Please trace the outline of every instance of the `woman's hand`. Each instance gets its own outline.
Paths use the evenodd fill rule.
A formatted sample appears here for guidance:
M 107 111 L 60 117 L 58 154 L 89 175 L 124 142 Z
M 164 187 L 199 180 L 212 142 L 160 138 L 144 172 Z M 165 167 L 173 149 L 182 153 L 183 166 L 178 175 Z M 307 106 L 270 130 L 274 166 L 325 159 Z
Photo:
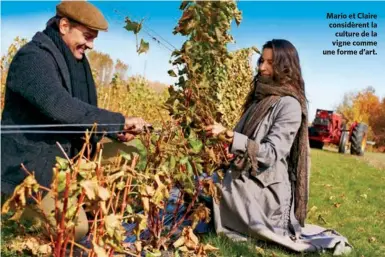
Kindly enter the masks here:
M 226 128 L 222 126 L 222 125 L 218 123 L 214 123 L 213 125 L 210 125 L 205 128 L 206 133 L 210 136 L 216 137 L 217 136 L 222 133 L 226 131 Z

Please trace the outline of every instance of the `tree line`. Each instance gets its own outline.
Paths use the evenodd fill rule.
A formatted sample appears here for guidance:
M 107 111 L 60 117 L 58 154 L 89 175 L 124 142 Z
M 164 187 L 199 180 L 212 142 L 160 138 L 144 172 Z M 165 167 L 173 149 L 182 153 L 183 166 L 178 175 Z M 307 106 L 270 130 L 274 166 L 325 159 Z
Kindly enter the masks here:
M 348 126 L 355 121 L 367 123 L 369 127 L 368 138 L 376 143 L 375 148 L 385 153 L 385 97 L 378 96 L 374 88 L 370 86 L 359 91 L 353 91 L 345 93 L 343 99 L 336 107 L 336 111 L 342 115 Z M 137 78 L 133 79 L 128 76 L 129 65 L 119 59 L 113 60 L 110 55 L 99 51 L 92 50 L 87 53 L 87 58 L 89 60 L 95 82 L 98 88 L 104 92 L 99 92 L 99 97 L 103 104 L 107 99 L 105 86 L 112 86 L 119 84 L 129 84 L 133 85 L 131 81 L 144 81 L 144 78 Z M 16 37 L 11 45 L 9 46 L 7 54 L 2 56 L 1 61 L 1 83 L 2 89 L 1 96 L 1 109 L 3 108 L 5 83 L 8 69 L 11 62 L 18 49 L 28 41 L 24 38 Z M 162 99 L 166 99 L 164 90 L 169 86 L 158 82 L 145 81 L 145 85 L 150 87 L 154 92 L 162 94 Z M 233 105 L 233 101 L 241 100 L 236 97 L 236 99 L 229 99 L 229 107 Z M 146 94 L 153 93 L 146 89 Z M 102 107 L 110 107 L 104 103 Z M 250 71 L 246 75 L 251 76 Z M 232 116 L 230 120 L 235 119 Z
M 348 126 L 355 121 L 364 123 L 368 124 L 369 128 L 368 134 L 368 138 L 372 140 L 376 143 L 376 148 L 382 152 L 385 152 L 385 97 L 381 97 L 377 95 L 375 89 L 369 85 L 368 87 L 362 90 L 358 91 L 353 91 L 345 93 L 342 101 L 336 108 L 337 112 L 342 114 Z

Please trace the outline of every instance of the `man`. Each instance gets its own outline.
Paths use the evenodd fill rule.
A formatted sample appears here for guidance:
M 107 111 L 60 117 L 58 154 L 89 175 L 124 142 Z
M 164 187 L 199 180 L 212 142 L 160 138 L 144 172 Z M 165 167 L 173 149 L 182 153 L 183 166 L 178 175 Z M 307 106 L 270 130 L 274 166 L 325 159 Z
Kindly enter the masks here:
M 119 131 L 133 129 L 135 133 L 140 132 L 144 126 L 150 126 L 143 119 L 134 117 L 128 118 L 119 113 L 111 112 L 97 107 L 97 100 L 96 89 L 85 53 L 87 49 L 92 49 L 94 41 L 98 35 L 98 31 L 107 31 L 109 25 L 100 11 L 93 5 L 85 1 L 76 2 L 68 1 L 56 5 L 56 16 L 48 21 L 46 29 L 42 32 L 37 32 L 31 41 L 21 48 L 15 56 L 10 66 L 6 83 L 5 104 L 2 119 L 2 125 L 81 124 L 115 124 L 108 126 L 100 126 L 98 130 L 107 132 L 110 137 L 123 141 L 127 141 L 130 134 L 118 134 Z M 35 177 L 40 184 L 49 188 L 52 180 L 52 168 L 55 164 L 55 156 L 64 156 L 55 142 L 60 143 L 68 156 L 73 157 L 79 150 L 83 144 L 81 139 L 85 134 L 62 134 L 57 127 L 55 133 L 29 133 L 3 134 L 1 141 L 1 191 L 8 195 L 12 194 L 15 187 L 25 179 L 27 173 L 20 168 L 22 162 L 28 170 L 35 172 Z M 66 130 L 75 130 L 70 126 L 59 129 Z M 84 131 L 86 127 L 76 128 Z

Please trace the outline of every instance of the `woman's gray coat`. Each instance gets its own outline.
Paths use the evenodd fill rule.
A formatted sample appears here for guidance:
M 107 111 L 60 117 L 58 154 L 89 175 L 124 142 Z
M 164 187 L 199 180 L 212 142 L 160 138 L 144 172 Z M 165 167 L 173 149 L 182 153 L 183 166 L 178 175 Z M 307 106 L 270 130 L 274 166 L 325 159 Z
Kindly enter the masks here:
M 289 178 L 287 160 L 293 143 L 301 124 L 301 107 L 299 102 L 291 96 L 285 96 L 272 105 L 267 115 L 260 123 L 253 136 L 259 147 L 257 155 L 259 173 L 254 177 L 245 171 L 235 176 L 231 169 L 227 170 L 223 181 L 218 185 L 222 194 L 219 204 L 214 202 L 213 210 L 216 233 L 222 233 L 235 240 L 244 240 L 248 237 L 272 241 L 296 251 L 313 251 L 319 248 L 333 248 L 335 242 L 346 241 L 343 237 L 323 235 L 315 240 L 313 236 L 325 230 L 321 227 L 313 226 L 302 228 L 294 215 L 294 204 L 292 184 Z M 249 108 L 235 128 L 234 137 L 230 151 L 234 153 L 246 151 L 248 137 L 240 133 L 246 118 L 252 108 Z M 349 244 L 340 244 L 345 247 L 341 251 L 349 251 Z M 303 238 L 304 232 L 308 236 L 305 241 Z
M 290 213 L 294 213 L 290 209 L 292 198 L 291 182 L 289 180 L 287 158 L 290 152 L 291 147 L 301 123 L 301 107 L 299 102 L 294 98 L 289 96 L 285 96 L 272 106 L 270 111 L 258 126 L 253 136 L 260 147 L 257 156 L 259 170 L 258 175 L 254 177 L 250 177 L 246 170 L 239 179 L 232 179 L 231 170 L 228 171 L 223 182 L 222 197 L 221 206 L 215 209 L 215 218 L 217 229 L 222 230 L 226 228 L 250 235 L 251 236 L 260 229 L 268 229 L 280 235 L 286 235 L 289 231 L 289 224 L 293 224 L 298 228 L 298 223 Z M 233 154 L 239 151 L 244 152 L 246 148 L 248 137 L 240 133 L 240 128 L 242 128 L 249 111 L 254 108 L 249 108 L 235 128 L 233 143 L 230 150 Z

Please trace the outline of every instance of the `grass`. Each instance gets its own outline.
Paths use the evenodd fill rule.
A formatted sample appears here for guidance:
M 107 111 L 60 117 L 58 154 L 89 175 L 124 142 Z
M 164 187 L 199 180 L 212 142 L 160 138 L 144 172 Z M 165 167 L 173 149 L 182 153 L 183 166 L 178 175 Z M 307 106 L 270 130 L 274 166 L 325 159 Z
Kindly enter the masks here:
M 385 256 L 385 186 L 385 169 L 375 167 L 368 162 L 385 158 L 384 154 L 369 153 L 362 157 L 343 155 L 329 151 L 312 150 L 312 167 L 308 223 L 319 225 L 326 228 L 334 229 L 347 238 L 354 248 L 350 256 L 367 257 Z M 333 256 L 330 252 L 322 254 L 309 253 L 299 255 L 285 250 L 279 247 L 261 242 L 234 243 L 223 237 L 211 235 L 205 238 L 206 241 L 220 248 L 219 256 L 241 256 L 245 257 L 252 256 Z M 256 246 L 263 249 L 258 252 Z
M 2 216 L 1 231 L 1 256 L 8 257 L 23 257 L 30 256 L 25 253 L 16 252 L 13 250 L 9 249 L 4 246 L 5 243 L 9 244 L 9 243 L 13 244 L 17 242 L 16 241 L 20 242 L 20 240 L 15 240 L 15 232 L 19 233 L 17 234 L 22 234 L 21 230 L 22 230 L 33 236 L 35 232 L 31 228 L 31 224 L 27 222 L 23 222 L 22 227 L 15 222 L 11 222 L 7 220 L 12 217 L 10 216 L 12 215 L 6 214 Z M 2 225 L 5 224 L 4 226 Z
M 385 154 L 371 153 L 366 153 L 364 157 L 365 161 L 366 161 L 371 165 L 380 169 L 385 170 Z
M 343 155 L 327 150 L 312 150 L 312 167 L 308 223 L 319 225 L 326 228 L 334 229 L 347 238 L 354 248 L 350 256 L 367 257 L 385 256 L 385 169 L 377 163 L 384 164 L 385 154 L 366 153 L 364 157 L 351 156 L 347 154 Z M 204 241 L 220 248 L 220 252 L 216 256 L 240 256 L 244 257 L 259 256 L 332 256 L 330 252 L 319 254 L 312 253 L 304 254 L 293 253 L 274 245 L 261 242 L 254 243 L 250 242 L 236 243 L 231 241 L 226 238 L 213 235 L 204 236 Z M 9 238 L 11 229 L 2 229 L 2 240 Z M 17 256 L 4 252 L 2 247 L 2 256 Z

